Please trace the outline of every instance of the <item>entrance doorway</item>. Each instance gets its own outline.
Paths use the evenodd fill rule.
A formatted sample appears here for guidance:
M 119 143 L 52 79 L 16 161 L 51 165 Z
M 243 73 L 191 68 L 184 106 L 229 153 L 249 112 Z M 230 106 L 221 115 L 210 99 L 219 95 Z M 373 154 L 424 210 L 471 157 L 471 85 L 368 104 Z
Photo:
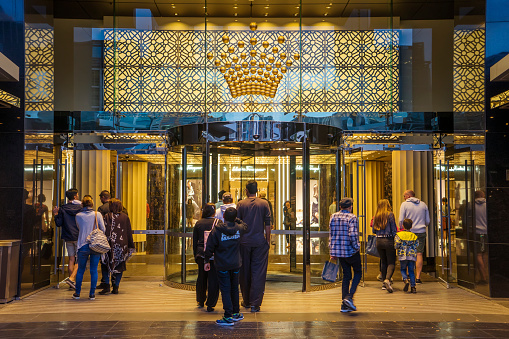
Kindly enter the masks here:
M 320 278 L 324 262 L 328 259 L 328 230 L 331 205 L 336 210 L 334 202 L 339 191 L 337 142 L 338 129 L 310 124 L 286 123 L 262 121 L 184 126 L 170 132 L 174 139 L 168 158 L 169 198 L 170 203 L 167 244 L 166 279 L 170 285 L 186 288 L 194 284 L 197 273 L 197 266 L 194 261 L 190 239 L 201 208 L 206 202 L 216 202 L 220 191 L 231 192 L 235 203 L 244 198 L 244 189 L 247 182 L 253 179 L 258 182 L 258 195 L 263 194 L 273 207 L 271 246 L 269 256 L 268 281 L 294 283 L 297 289 L 308 291 L 328 284 Z

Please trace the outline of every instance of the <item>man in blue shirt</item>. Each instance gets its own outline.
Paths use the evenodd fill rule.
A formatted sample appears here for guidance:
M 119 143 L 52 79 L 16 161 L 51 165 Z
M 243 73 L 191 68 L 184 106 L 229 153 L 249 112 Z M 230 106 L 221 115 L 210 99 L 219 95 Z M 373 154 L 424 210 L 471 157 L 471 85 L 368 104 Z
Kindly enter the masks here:
M 341 312 L 347 312 L 356 311 L 356 307 L 353 303 L 353 297 L 355 293 L 362 276 L 362 272 L 361 259 L 359 251 L 360 247 L 359 238 L 359 225 L 357 216 L 352 213 L 353 207 L 353 199 L 349 198 L 343 198 L 339 203 L 340 207 L 340 211 L 333 214 L 330 220 L 330 230 L 329 241 L 330 257 L 331 261 L 335 261 L 339 259 L 343 272 L 342 291 L 342 299 Z M 353 281 L 352 278 L 352 268 L 354 272 Z

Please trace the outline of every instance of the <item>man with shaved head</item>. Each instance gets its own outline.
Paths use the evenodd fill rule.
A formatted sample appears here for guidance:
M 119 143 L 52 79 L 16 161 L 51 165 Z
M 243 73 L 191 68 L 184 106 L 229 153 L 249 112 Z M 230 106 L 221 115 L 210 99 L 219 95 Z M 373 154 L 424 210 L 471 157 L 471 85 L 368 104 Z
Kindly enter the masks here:
M 401 229 L 403 222 L 403 220 L 408 219 L 412 220 L 412 227 L 410 231 L 416 234 L 419 244 L 416 251 L 417 252 L 416 269 L 416 281 L 418 284 L 422 283 L 420 277 L 423 265 L 423 257 L 424 247 L 426 243 L 426 229 L 430 222 L 430 217 L 428 208 L 426 204 L 415 197 L 415 194 L 413 190 L 406 190 L 403 194 L 405 201 L 401 204 L 399 216 L 399 224 Z

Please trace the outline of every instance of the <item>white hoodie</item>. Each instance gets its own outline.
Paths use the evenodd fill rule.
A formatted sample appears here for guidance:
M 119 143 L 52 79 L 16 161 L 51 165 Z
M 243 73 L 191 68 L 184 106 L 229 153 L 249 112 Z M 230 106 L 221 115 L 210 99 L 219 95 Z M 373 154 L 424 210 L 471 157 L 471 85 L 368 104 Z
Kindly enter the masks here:
M 412 228 L 409 230 L 414 233 L 426 233 L 426 228 L 430 221 L 429 211 L 426 204 L 415 197 L 411 197 L 401 204 L 399 216 L 399 224 L 401 224 L 404 219 L 412 219 Z
M 223 223 L 224 221 L 223 214 L 226 209 L 230 207 L 236 208 L 236 204 L 232 203 L 228 204 L 224 204 L 219 207 L 216 211 L 216 213 L 215 218 L 221 220 Z

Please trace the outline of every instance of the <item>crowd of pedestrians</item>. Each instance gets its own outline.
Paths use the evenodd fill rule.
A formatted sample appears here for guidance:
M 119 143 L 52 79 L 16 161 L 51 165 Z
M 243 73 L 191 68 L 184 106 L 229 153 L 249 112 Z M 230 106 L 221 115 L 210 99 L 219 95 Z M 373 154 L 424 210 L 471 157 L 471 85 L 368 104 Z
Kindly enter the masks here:
M 215 322 L 219 325 L 230 326 L 243 319 L 240 306 L 247 308 L 252 312 L 260 312 L 265 289 L 273 214 L 272 206 L 262 193 L 259 198 L 256 180 L 250 180 L 245 187 L 244 198 L 235 204 L 231 192 L 220 191 L 221 203 L 208 203 L 203 206 L 200 219 L 195 223 L 193 233 L 193 254 L 198 267 L 198 275 L 196 283 L 196 299 L 198 307 L 207 307 L 208 313 L 215 310 L 220 290 L 225 315 Z M 80 299 L 84 273 L 89 261 L 91 281 L 89 299 L 94 301 L 96 288 L 102 289 L 99 294 L 118 294 L 120 282 L 128 260 L 135 251 L 130 220 L 128 215 L 120 200 L 112 198 L 108 191 L 102 191 L 99 197 L 102 204 L 95 211 L 93 198 L 87 195 L 80 202 L 78 190 L 72 189 L 65 193 L 68 203 L 53 209 L 56 225 L 62 228 L 61 236 L 66 245 L 69 262 L 69 277 L 64 280 L 74 290 L 73 299 Z M 393 293 L 392 278 L 398 257 L 404 284 L 403 292 L 416 293 L 416 284 L 420 283 L 424 245 L 426 237 L 426 228 L 430 221 L 428 207 L 416 197 L 413 191 L 407 189 L 404 193 L 405 201 L 401 205 L 398 225 L 389 201 L 385 199 L 379 201 L 371 225 L 376 238 L 376 245 L 380 258 L 380 274 L 384 290 Z M 358 217 L 353 212 L 353 199 L 346 197 L 330 206 L 329 245 L 331 262 L 339 262 L 342 272 L 342 295 L 341 312 L 357 311 L 353 301 L 358 285 L 362 278 Z M 102 231 L 108 240 L 109 250 L 102 254 L 91 248 L 90 236 L 95 229 Z M 284 211 L 285 230 L 295 216 L 287 201 Z M 101 282 L 97 287 L 99 263 L 102 275 Z M 339 213 L 334 210 L 338 204 Z M 239 298 L 239 285 L 242 299 Z
M 79 200 L 79 192 L 75 189 L 71 189 L 65 192 L 68 203 L 53 209 L 56 226 L 61 228 L 61 239 L 64 240 L 67 251 L 69 265 L 68 266 L 69 275 L 64 281 L 74 290 L 73 299 L 80 299 L 83 279 L 88 261 L 91 280 L 91 285 L 89 293 L 89 299 L 94 301 L 96 288 L 103 289 L 98 293 L 102 295 L 110 293 L 118 294 L 119 285 L 122 274 L 126 269 L 126 262 L 135 251 L 130 220 L 120 200 L 112 199 L 108 191 L 102 191 L 100 195 L 101 206 L 95 212 L 93 198 L 88 195 L 84 196 L 82 201 Z M 102 231 L 106 237 L 110 250 L 104 253 L 99 253 L 90 248 L 90 236 L 95 229 Z M 96 286 L 98 278 L 98 268 L 100 262 L 101 264 L 102 279 L 100 285 Z M 109 281 L 111 275 L 111 288 Z
M 416 293 L 416 284 L 421 282 L 420 278 L 426 234 L 426 229 L 430 221 L 429 213 L 427 205 L 415 197 L 415 193 L 411 190 L 406 190 L 404 194 L 405 201 L 401 204 L 399 216 L 400 226 L 399 232 L 389 201 L 385 199 L 379 201 L 371 225 L 376 236 L 376 245 L 380 258 L 380 273 L 383 284 L 382 289 L 393 294 L 392 278 L 396 263 L 396 256 L 400 261 L 400 267 L 404 285 L 403 291 L 407 292 L 410 285 L 412 293 Z M 353 199 L 346 197 L 339 202 L 340 211 L 332 214 L 330 221 L 330 228 L 329 245 L 331 261 L 339 260 L 343 272 L 342 289 L 342 299 L 341 312 L 350 312 L 358 310 L 353 302 L 353 298 L 362 276 L 362 270 L 360 254 L 359 231 L 359 224 L 357 216 L 353 212 Z

